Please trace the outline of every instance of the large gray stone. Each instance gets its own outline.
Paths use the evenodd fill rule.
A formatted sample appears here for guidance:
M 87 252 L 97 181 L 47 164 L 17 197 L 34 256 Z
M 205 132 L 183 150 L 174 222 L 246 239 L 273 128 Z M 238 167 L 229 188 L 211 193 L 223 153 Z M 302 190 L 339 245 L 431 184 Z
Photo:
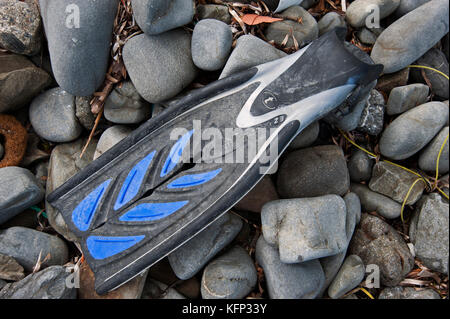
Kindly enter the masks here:
M 351 156 L 348 163 L 348 168 L 351 181 L 356 182 L 368 181 L 371 178 L 373 166 L 375 162 L 367 153 L 363 151 L 358 149 Z
M 344 17 L 335 12 L 330 12 L 326 14 L 318 21 L 319 35 L 320 36 L 333 29 L 337 27 L 346 27 L 346 23 Z
M 299 149 L 307 147 L 313 144 L 317 139 L 319 135 L 320 131 L 320 125 L 319 121 L 315 121 L 302 131 L 289 145 L 289 149 Z
M 444 143 L 449 134 L 449 126 L 445 126 L 439 133 L 423 150 L 420 155 L 419 160 L 419 166 L 421 170 L 432 172 L 436 172 L 437 160 L 442 147 L 442 151 L 439 160 L 439 164 L 438 168 L 440 173 L 444 174 L 449 171 L 449 144 L 448 139 L 444 146 Z
M 402 114 L 389 124 L 382 134 L 379 144 L 381 154 L 395 160 L 403 160 L 415 154 L 428 144 L 439 131 L 443 128 L 447 121 L 449 114 L 449 110 L 446 104 L 439 102 L 429 102 L 416 107 Z
M 412 287 L 394 287 L 390 288 L 384 288 L 378 297 L 378 299 L 441 299 L 440 295 L 432 289 L 428 289 L 418 290 Z
M 349 255 L 345 260 L 341 268 L 337 274 L 335 278 L 331 284 L 328 289 L 328 295 L 333 299 L 337 299 L 342 297 L 346 293 L 357 286 L 361 283 L 365 275 L 365 269 L 364 264 L 360 257 L 356 255 Z
M 39 0 L 40 8 L 45 31 L 47 37 L 53 73 L 59 86 L 69 93 L 75 96 L 88 96 L 93 94 L 103 83 L 107 69 L 110 53 L 110 44 L 112 36 L 114 21 L 118 6 L 119 0 L 101 1 L 71 0 Z
M 0 169 L 0 225 L 28 208 L 40 202 L 44 197 L 44 190 L 34 175 L 27 169 L 19 167 L 5 167 Z
M 401 0 L 399 6 L 395 12 L 396 17 L 400 17 L 412 11 L 425 3 L 431 1 L 429 0 Z
M 352 26 L 356 28 L 365 26 L 367 17 L 372 14 L 375 6 L 379 11 L 379 15 L 380 19 L 387 17 L 397 9 L 399 5 L 401 0 L 356 0 L 349 5 L 346 12 L 346 19 Z
M 379 36 L 371 52 L 371 56 L 375 63 L 379 63 L 384 65 L 384 73 L 392 73 L 401 70 L 419 58 L 438 42 L 445 34 L 449 32 L 449 2 L 446 0 L 433 0 L 410 12 L 394 22 Z M 421 21 L 419 25 L 416 21 Z
M 138 35 L 128 40 L 123 49 L 123 59 L 130 77 L 140 95 L 146 100 L 151 103 L 158 103 L 174 97 L 193 81 L 198 71 L 192 61 L 191 48 L 191 36 L 185 30 L 177 29 L 155 36 L 149 36 L 144 34 Z
M 111 148 L 126 137 L 132 132 L 132 129 L 122 125 L 116 125 L 111 127 L 104 131 L 99 140 L 97 145 L 93 159 L 95 160 L 100 157 L 100 156 Z
M 394 219 L 399 217 L 401 213 L 401 205 L 395 201 L 388 197 L 380 194 L 376 192 L 370 190 L 366 185 L 353 183 L 351 185 L 351 191 L 357 194 L 360 199 L 362 207 L 365 212 L 376 212 L 380 215 L 388 219 Z
M 429 91 L 429 87 L 425 85 L 417 83 L 399 87 L 394 88 L 390 93 L 387 105 L 387 113 L 390 115 L 400 114 L 426 102 L 428 97 Z

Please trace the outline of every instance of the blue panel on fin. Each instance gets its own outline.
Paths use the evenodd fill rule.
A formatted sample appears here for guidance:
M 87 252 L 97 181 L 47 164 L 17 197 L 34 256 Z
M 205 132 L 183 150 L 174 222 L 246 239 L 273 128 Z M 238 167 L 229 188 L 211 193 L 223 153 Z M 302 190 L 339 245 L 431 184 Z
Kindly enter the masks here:
M 180 202 L 158 203 L 147 203 L 141 204 L 137 206 L 130 210 L 120 217 L 119 221 L 132 222 L 144 222 L 158 220 L 170 215 L 186 205 L 189 201 L 178 201 Z
M 126 250 L 131 247 L 140 242 L 146 236 L 141 235 L 139 236 L 116 237 L 94 236 L 88 237 L 86 242 L 88 249 L 90 253 L 95 259 L 100 260 L 105 259 Z
M 135 197 L 138 193 L 142 185 L 144 178 L 156 152 L 156 150 L 148 155 L 132 168 L 124 182 L 116 200 L 114 207 L 115 211 L 121 208 Z
M 220 167 L 219 169 L 212 171 L 209 172 L 196 174 L 186 175 L 179 178 L 170 183 L 167 187 L 170 189 L 179 188 L 191 187 L 203 184 L 215 178 L 222 170 Z
M 77 206 L 72 213 L 72 220 L 74 224 L 80 231 L 84 231 L 88 230 L 92 220 L 95 212 L 97 209 L 103 195 L 105 191 L 109 185 L 111 181 L 111 179 L 104 182 L 94 190 L 86 197 Z
M 193 133 L 193 129 L 191 131 L 182 136 L 175 144 L 172 148 L 166 161 L 161 172 L 160 177 L 163 177 L 167 175 L 178 163 L 182 155 L 183 151 L 190 139 Z

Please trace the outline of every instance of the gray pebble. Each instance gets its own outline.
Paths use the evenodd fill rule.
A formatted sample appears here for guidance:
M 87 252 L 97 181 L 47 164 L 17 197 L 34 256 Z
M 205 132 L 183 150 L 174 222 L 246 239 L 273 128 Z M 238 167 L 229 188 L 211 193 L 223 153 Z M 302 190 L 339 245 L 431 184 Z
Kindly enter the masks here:
M 320 126 L 319 121 L 316 121 L 311 124 L 300 133 L 289 145 L 289 149 L 295 150 L 307 147 L 313 144 L 317 139 L 319 135 L 320 131 Z
M 421 153 L 419 159 L 419 166 L 421 170 L 432 172 L 436 172 L 437 161 L 440 150 L 449 134 L 449 127 L 445 126 L 440 132 L 424 149 Z M 449 170 L 449 142 L 447 141 L 444 147 L 440 156 L 439 163 L 439 173 L 446 174 Z
M 355 193 L 350 192 L 344 196 L 344 200 L 346 205 L 347 213 L 347 226 L 346 225 L 347 232 L 347 236 L 348 240 L 350 240 L 352 235 L 353 235 L 354 227 L 358 224 L 359 224 L 361 217 L 361 202 L 358 195 Z M 352 224 L 348 224 L 350 222 Z
M 348 163 L 348 168 L 350 176 L 351 181 L 359 183 L 360 182 L 367 181 L 371 178 L 373 166 L 375 162 L 374 159 L 370 158 L 368 154 L 364 151 L 357 149 L 351 156 Z
M 346 23 L 344 17 L 335 12 L 330 12 L 326 14 L 318 21 L 319 35 L 320 36 L 333 29 L 337 27 L 346 27 Z
M 410 12 L 420 6 L 431 0 L 401 0 L 399 6 L 395 12 L 395 15 L 399 18 L 404 15 Z
M 362 29 L 358 31 L 356 35 L 357 35 L 358 38 L 363 44 L 372 45 L 376 42 L 377 36 L 367 28 L 362 28 Z
M 25 276 L 24 269 L 15 259 L 10 256 L 0 254 L 0 279 L 3 279 L 11 281 L 17 281 L 23 279 Z
M 198 17 L 200 20 L 207 19 L 215 19 L 223 22 L 227 24 L 230 24 L 232 20 L 231 14 L 230 14 L 227 6 L 221 5 L 210 4 L 206 4 L 204 5 L 198 5 L 197 8 L 197 13 Z
M 107 129 L 102 135 L 99 140 L 97 145 L 93 159 L 95 160 L 101 156 L 102 154 L 106 152 L 119 142 L 128 136 L 132 131 L 131 129 L 125 126 L 121 125 L 117 125 Z
M 328 295 L 333 299 L 338 299 L 357 286 L 361 283 L 365 275 L 365 269 L 364 264 L 360 257 L 356 255 L 349 255 L 345 260 L 341 268 L 335 278 L 331 284 L 328 289 Z
M 397 9 L 399 5 L 401 0 L 356 0 L 349 5 L 346 12 L 346 19 L 352 26 L 356 28 L 365 26 L 366 22 L 366 18 L 373 13 L 373 8 L 376 6 L 379 10 L 379 15 L 380 19 L 387 17 Z
M 400 114 L 413 108 L 426 102 L 428 98 L 429 90 L 429 86 L 417 83 L 405 86 L 395 87 L 390 93 L 387 105 L 387 114 L 392 115 Z
M 441 299 L 440 295 L 432 289 L 428 289 L 418 290 L 412 287 L 394 287 L 390 288 L 384 288 L 378 297 L 378 299 Z
M 371 90 L 370 93 L 369 98 L 366 103 L 366 105 L 361 115 L 360 121 L 357 130 L 364 133 L 375 136 L 379 135 L 382 132 L 384 123 L 385 103 L 384 97 L 379 91 L 375 90 Z
M 400 204 L 388 197 L 372 191 L 365 185 L 351 183 L 351 191 L 355 193 L 359 196 L 363 210 L 366 212 L 376 212 L 380 215 L 388 219 L 394 219 L 399 217 L 401 213 L 401 204 Z
M 78 119 L 78 120 L 83 127 L 89 131 L 93 129 L 95 123 L 96 115 L 91 112 L 91 107 L 90 102 L 92 99 L 91 95 L 88 97 L 75 97 L 75 106 L 76 112 L 75 114 Z

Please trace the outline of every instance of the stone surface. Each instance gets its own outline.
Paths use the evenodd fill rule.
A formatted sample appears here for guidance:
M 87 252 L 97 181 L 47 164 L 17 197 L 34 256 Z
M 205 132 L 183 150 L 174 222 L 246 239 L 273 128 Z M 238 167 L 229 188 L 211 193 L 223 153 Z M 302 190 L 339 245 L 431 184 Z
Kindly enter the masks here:
M 124 81 L 120 87 L 116 87 L 107 99 L 105 103 L 104 114 L 107 120 L 117 124 L 135 124 L 140 123 L 150 118 L 151 112 L 151 106 L 139 94 L 131 81 Z
M 272 299 L 313 299 L 318 296 L 325 282 L 325 276 L 319 261 L 313 260 L 307 262 L 292 264 L 285 264 L 280 261 L 277 249 L 270 245 L 265 241 L 263 236 L 260 236 L 256 245 L 256 262 L 263 268 L 269 296 Z
M 288 198 L 311 197 L 332 194 L 342 195 L 346 193 L 350 184 L 350 180 L 346 161 L 342 149 L 334 145 L 324 145 L 300 150 L 289 153 L 281 164 L 278 174 L 278 179 L 277 183 L 279 195 L 283 198 Z
M 40 202 L 44 197 L 44 190 L 34 175 L 27 169 L 19 167 L 5 167 L 0 169 L 0 178 L 1 182 L 0 187 L 0 225 L 28 208 Z
M 390 93 L 388 101 L 386 110 L 389 115 L 393 115 L 400 114 L 413 108 L 426 102 L 427 102 L 429 91 L 429 87 L 425 85 L 417 83 L 399 87 L 394 88 Z
M 143 293 L 142 294 L 142 299 L 187 299 L 179 293 L 174 289 L 162 283 L 151 278 L 148 278 L 145 284 Z
M 412 11 L 425 3 L 431 1 L 429 0 L 401 0 L 399 6 L 395 12 L 396 17 L 400 17 Z
M 69 93 L 75 96 L 91 96 L 99 87 L 103 83 L 109 62 L 110 48 L 114 22 L 118 6 L 119 0 L 103 1 L 65 0 L 56 1 L 52 0 L 39 0 L 41 13 L 48 44 L 54 76 L 59 86 Z
M 433 289 L 429 289 L 417 290 L 412 287 L 393 287 L 391 288 L 384 288 L 378 297 L 378 299 L 441 299 L 440 295 L 435 291 Z
M 399 5 L 401 0 L 356 0 L 349 5 L 346 12 L 346 18 L 350 25 L 356 28 L 366 25 L 366 19 L 369 17 L 369 21 L 372 21 L 369 16 L 374 13 L 373 12 L 375 5 L 379 10 L 379 15 L 380 19 L 387 17 L 397 9 Z
M 257 273 L 254 264 L 247 251 L 239 246 L 235 246 L 228 252 L 217 258 L 207 265 L 203 273 L 202 279 L 201 292 L 203 299 L 240 299 L 245 297 L 250 293 L 257 283 Z
M 198 17 L 200 20 L 207 19 L 215 19 L 223 22 L 227 24 L 230 24 L 232 19 L 231 15 L 228 10 L 228 7 L 223 5 L 207 4 L 203 5 L 198 5 L 197 8 L 197 13 Z
M 82 127 L 76 116 L 75 97 L 60 88 L 54 88 L 43 93 L 34 99 L 29 110 L 29 118 L 35 132 L 41 137 L 49 141 L 60 143 L 73 141 L 79 137 L 82 132 Z
M 25 276 L 24 269 L 15 259 L 11 257 L 6 255 L 0 254 L 0 279 L 2 279 L 12 281 L 17 281 L 23 279 Z
M 428 102 L 412 109 L 402 114 L 389 124 L 382 134 L 379 145 L 381 154 L 395 160 L 403 160 L 415 154 L 428 144 L 439 131 L 443 128 L 447 121 L 449 114 L 448 106 L 440 102 Z
M 361 258 L 365 265 L 369 265 L 373 264 L 378 266 L 380 271 L 380 283 L 386 286 L 395 286 L 404 279 L 405 276 L 412 270 L 414 263 L 414 259 L 408 247 L 402 237 L 398 234 L 396 230 L 379 218 L 368 214 L 363 214 L 361 218 L 361 222 L 356 230 L 349 247 L 349 253 L 353 255 L 357 255 Z
M 445 34 L 449 32 L 449 2 L 446 0 L 433 0 L 421 6 L 405 15 L 390 25 L 378 38 L 371 52 L 371 56 L 375 63 L 379 63 L 384 65 L 384 73 L 392 73 L 400 70 L 411 64 L 425 53 L 441 39 Z M 416 24 L 419 19 L 421 24 Z
M 439 133 L 423 150 L 420 155 L 419 160 L 419 166 L 421 170 L 432 172 L 436 172 L 437 161 L 441 148 L 442 150 L 439 160 L 439 164 L 438 168 L 440 173 L 444 174 L 449 171 L 449 144 L 448 139 L 445 146 L 444 143 L 449 134 L 449 127 L 445 126 Z
M 357 36 L 360 41 L 365 44 L 372 45 L 376 42 L 377 36 L 377 35 L 372 32 L 368 29 L 367 28 L 363 28 L 357 32 Z
M 77 291 L 75 288 L 67 288 L 66 281 L 70 274 L 63 266 L 52 266 L 37 273 L 29 275 L 20 281 L 11 284 L 7 284 L 0 292 L 0 299 L 76 299 Z
M 346 27 L 346 23 L 344 17 L 335 12 L 330 12 L 326 14 L 318 21 L 319 35 L 320 36 L 333 29 L 337 27 Z
M 370 158 L 368 154 L 363 151 L 358 149 L 351 156 L 348 163 L 348 168 L 351 181 L 356 182 L 368 181 L 371 177 L 374 163 L 374 159 Z
M 145 33 L 151 35 L 157 35 L 184 25 L 189 23 L 192 21 L 194 14 L 194 2 L 191 0 L 175 0 L 171 1 L 163 0 L 133 0 L 132 4 L 134 16 L 137 23 L 144 32 Z
M 356 255 L 349 255 L 345 260 L 341 268 L 337 274 L 335 278 L 331 284 L 328 289 L 328 294 L 332 299 L 336 299 L 341 298 L 344 294 L 348 292 L 357 286 L 361 283 L 365 275 L 365 269 L 364 264 L 360 257 Z
M 231 51 L 232 46 L 233 36 L 230 27 L 223 22 L 213 19 L 204 19 L 197 23 L 194 29 L 192 37 L 192 56 L 194 64 L 200 69 L 208 71 L 216 71 L 222 69 L 226 63 Z
M 260 213 L 263 206 L 268 202 L 275 200 L 279 198 L 275 187 L 270 176 L 265 176 L 260 182 L 235 205 L 235 209 L 244 211 L 248 211 L 256 213 Z
M 0 47 L 4 48 L 12 52 L 20 54 L 31 55 L 39 53 L 41 46 L 42 35 L 41 34 L 41 20 L 38 8 L 35 4 L 30 1 L 26 2 L 22 2 L 14 0 L 4 0 L 0 5 Z
M 43 70 L 37 67 L 25 57 L 18 55 L 12 55 L 0 54 L 0 112 L 3 112 L 15 110 L 28 104 L 37 94 L 51 83 L 51 78 L 49 74 Z
M 410 73 L 410 68 L 407 67 L 397 72 L 389 74 L 383 74 L 378 80 L 376 87 L 377 90 L 384 92 L 388 96 L 392 89 L 399 86 L 405 86 L 407 83 L 409 79 Z
M 353 183 L 352 182 L 351 187 L 352 192 L 354 192 L 359 196 L 363 210 L 366 212 L 376 212 L 380 215 L 388 219 L 394 219 L 399 217 L 401 213 L 401 204 L 400 204 L 388 197 L 372 191 L 365 185 Z
M 440 194 L 433 193 L 423 198 L 418 204 L 411 221 L 409 233 L 410 238 L 415 248 L 416 256 L 423 262 L 425 266 L 432 269 L 443 273 L 448 274 L 449 250 L 449 204 L 442 198 Z
M 78 120 L 82 126 L 86 129 L 90 131 L 93 129 L 96 117 L 96 115 L 91 112 L 91 107 L 90 102 L 92 99 L 91 95 L 88 97 L 75 97 L 75 107 L 76 111 L 75 114 L 78 119 Z
M 177 277 L 183 280 L 189 279 L 199 272 L 211 259 L 233 240 L 242 228 L 242 220 L 238 217 L 231 213 L 226 213 L 212 224 L 204 230 L 168 256 L 170 264 Z
M 326 195 L 326 196 L 311 198 L 303 198 L 273 201 L 266 204 L 263 208 L 261 213 L 262 229 L 265 241 L 269 244 L 278 247 L 281 262 L 286 263 L 298 263 L 334 255 L 342 252 L 346 249 L 348 241 L 346 234 L 346 216 L 347 214 L 345 202 L 342 198 L 336 195 Z
M 295 149 L 299 149 L 307 147 L 313 144 L 317 139 L 319 135 L 320 131 L 320 126 L 319 121 L 316 121 L 311 124 L 305 129 L 290 143 L 289 148 L 295 150 Z
M 43 262 L 41 268 L 54 265 L 64 265 L 68 260 L 68 248 L 64 241 L 57 237 L 41 232 L 35 230 L 22 227 L 13 227 L 0 232 L 0 254 L 8 255 L 12 257 L 23 266 L 26 271 L 32 271 L 40 256 Z M 49 256 L 48 260 L 44 261 L 48 254 Z
M 174 97 L 190 84 L 197 74 L 197 70 L 192 60 L 191 49 L 191 36 L 183 30 L 177 29 L 155 36 L 148 36 L 144 34 L 138 35 L 128 40 L 123 49 L 123 56 L 125 65 L 132 81 L 140 95 L 146 100 L 151 103 L 158 103 Z M 142 54 L 142 52 L 148 52 L 148 54 Z M 152 73 L 147 71 L 152 69 Z
M 384 123 L 385 103 L 384 97 L 381 93 L 376 90 L 371 90 L 370 94 L 362 113 L 357 129 L 362 132 L 367 134 L 376 136 L 382 132 Z
M 115 125 L 115 126 L 108 128 L 101 136 L 98 142 L 93 159 L 95 160 L 119 142 L 128 136 L 133 130 L 123 125 Z

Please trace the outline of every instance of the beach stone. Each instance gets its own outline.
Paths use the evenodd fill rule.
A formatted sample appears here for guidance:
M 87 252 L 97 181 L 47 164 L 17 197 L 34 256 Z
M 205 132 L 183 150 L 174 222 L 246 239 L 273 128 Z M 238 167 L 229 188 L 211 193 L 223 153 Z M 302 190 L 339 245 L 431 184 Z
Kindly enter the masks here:
M 348 168 L 351 181 L 356 182 L 361 182 L 370 180 L 374 163 L 374 159 L 370 158 L 368 154 L 364 151 L 357 149 L 351 156 L 348 163 Z
M 78 138 L 82 132 L 83 129 L 76 116 L 75 97 L 58 87 L 47 91 L 35 98 L 32 103 L 29 110 L 29 118 L 34 130 L 40 137 L 52 142 L 62 143 L 65 142 L 70 142 Z
M 373 264 L 378 266 L 380 270 L 380 283 L 386 286 L 395 286 L 404 279 L 405 276 L 412 270 L 414 263 L 414 259 L 408 247 L 402 237 L 398 234 L 396 230 L 379 218 L 368 214 L 362 214 L 361 221 L 355 232 L 349 247 L 349 253 L 352 255 L 358 255 L 362 260 L 365 265 L 369 265 Z
M 123 125 L 117 125 L 107 129 L 101 136 L 98 142 L 93 159 L 95 160 L 100 157 L 100 156 L 122 140 L 129 135 L 133 130 Z
M 213 19 L 204 19 L 197 23 L 194 29 L 192 39 L 192 56 L 194 64 L 199 68 L 206 71 L 216 71 L 222 69 L 226 63 L 231 51 L 232 46 L 233 36 L 230 27 L 223 22 Z
M 123 59 L 131 80 L 139 93 L 144 99 L 151 103 L 158 103 L 174 97 L 179 93 L 193 81 L 197 74 L 197 70 L 192 60 L 191 49 L 191 38 L 190 34 L 181 29 L 177 29 L 155 36 L 148 36 L 144 34 L 138 35 L 128 40 L 123 49 Z M 149 54 L 142 54 L 142 52 L 149 52 Z
M 313 16 L 310 13 L 300 6 L 293 6 L 279 14 L 282 17 L 287 17 L 297 19 L 301 19 L 302 23 L 300 23 L 290 20 L 279 21 L 272 23 L 266 28 L 265 35 L 268 41 L 273 41 L 278 45 L 282 44 L 287 34 L 291 35 L 285 46 L 286 47 L 293 47 L 294 45 L 293 37 L 295 37 L 300 48 L 308 44 L 318 38 L 319 34 L 319 28 L 317 23 Z
M 448 62 L 450 60 L 449 53 L 450 50 L 449 49 L 450 42 L 449 37 L 449 33 L 448 33 L 442 38 L 441 42 L 442 46 L 442 50 L 446 57 Z
M 25 276 L 24 269 L 15 259 L 11 257 L 6 255 L 0 254 L 0 279 L 2 279 L 12 281 L 17 281 L 23 279 Z
M 65 264 L 68 260 L 68 248 L 64 241 L 57 237 L 41 232 L 35 230 L 22 227 L 13 227 L 2 231 L 0 231 L 0 254 L 7 255 L 12 257 L 23 266 L 26 271 L 31 272 L 38 261 L 40 254 L 42 262 L 47 255 L 50 255 L 49 259 L 42 263 L 42 267 Z
M 336 195 L 328 195 L 320 197 L 291 199 L 273 201 L 264 205 L 261 213 L 262 229 L 264 237 L 267 243 L 278 247 L 281 262 L 286 263 L 297 263 L 334 255 L 342 252 L 347 248 L 346 219 L 347 214 L 345 202 L 342 198 Z M 333 219 L 333 223 L 328 222 Z
M 398 7 L 401 0 L 356 0 L 351 3 L 348 7 L 346 13 L 346 18 L 350 25 L 356 28 L 365 26 L 367 17 L 373 13 L 373 8 L 376 6 L 379 10 L 379 14 L 380 20 L 388 16 L 394 12 Z
M 385 31 L 378 37 L 376 42 L 372 49 L 371 56 L 375 63 L 384 64 L 384 73 L 392 73 L 400 70 L 411 64 L 424 54 L 439 41 L 445 34 L 449 32 L 449 2 L 446 0 L 435 0 L 428 2 L 405 15 L 387 27 Z M 417 24 L 420 19 L 421 23 Z
M 103 82 L 106 74 L 110 55 L 110 44 L 119 0 L 103 1 L 65 0 L 39 0 L 42 18 L 47 39 L 54 76 L 59 86 L 67 92 L 75 96 L 90 96 L 98 89 Z
M 124 81 L 120 87 L 116 87 L 106 100 L 104 110 L 105 118 L 109 121 L 118 124 L 138 124 L 149 118 L 151 114 L 151 106 L 139 94 L 131 81 Z
M 390 219 L 394 219 L 399 217 L 401 213 L 401 204 L 400 204 L 388 197 L 380 194 L 376 192 L 370 190 L 366 185 L 353 183 L 351 185 L 351 191 L 357 194 L 360 199 L 362 207 L 365 212 L 376 212 L 385 218 Z
M 424 264 L 427 267 L 448 275 L 449 251 L 449 203 L 443 199 L 440 194 L 433 193 L 424 197 L 417 206 L 411 221 L 409 232 L 410 239 L 414 246 L 416 255 Z
M 75 114 L 77 118 L 80 123 L 85 129 L 89 131 L 93 129 L 95 123 L 96 115 L 91 112 L 91 107 L 90 102 L 92 99 L 92 97 L 75 97 L 75 110 L 76 110 Z
M 383 74 L 378 80 L 376 87 L 376 89 L 383 92 L 388 96 L 391 91 L 396 87 L 403 86 L 407 85 L 409 79 L 410 73 L 410 68 L 407 67 L 397 72 L 389 74 Z
M 365 274 L 365 269 L 364 264 L 360 257 L 356 255 L 349 255 L 345 260 L 341 268 L 331 284 L 328 289 L 328 295 L 333 299 L 338 299 L 357 286 L 361 283 L 364 278 Z
M 314 6 L 320 1 L 318 0 L 304 0 L 300 3 L 300 7 L 301 6 L 306 9 L 309 9 Z
M 272 299 L 313 299 L 318 296 L 325 282 L 325 276 L 319 261 L 317 259 L 301 263 L 290 264 L 286 264 L 280 261 L 277 249 L 266 242 L 263 236 L 260 236 L 257 242 L 255 256 L 259 265 L 263 268 L 269 296 Z
M 384 98 L 382 94 L 376 90 L 371 90 L 370 94 L 365 107 L 361 115 L 360 121 L 357 130 L 367 134 L 375 136 L 381 133 L 383 129 L 384 121 L 385 106 L 385 102 Z
M 381 154 L 395 160 L 403 160 L 415 154 L 430 142 L 433 138 L 443 127 L 446 123 L 449 115 L 448 105 L 440 102 L 428 102 L 412 109 L 402 114 L 389 124 L 382 134 L 379 144 Z
M 347 237 L 348 241 L 350 241 L 354 231 L 355 226 L 360 223 L 361 215 L 361 202 L 358 195 L 356 193 L 350 192 L 345 195 L 343 199 L 344 199 L 346 205 L 347 215 L 346 229 Z
M 26 2 L 22 2 L 14 0 L 4 0 L 0 5 L 0 47 L 7 49 L 9 51 L 20 54 L 29 55 L 33 55 L 39 53 L 41 46 L 42 35 L 41 34 L 41 20 L 38 7 L 30 1 Z
M 39 272 L 29 275 L 20 281 L 8 284 L 0 291 L 0 299 L 76 299 L 77 291 L 75 288 L 69 288 L 66 284 L 67 279 L 71 275 L 63 266 L 51 266 Z
M 376 42 L 377 36 L 377 35 L 372 32 L 368 29 L 367 28 L 363 28 L 356 33 L 356 34 L 358 38 L 363 44 L 372 45 Z
M 170 264 L 177 277 L 183 280 L 187 280 L 195 275 L 218 253 L 234 239 L 242 228 L 242 220 L 238 217 L 230 213 L 226 213 L 212 224 L 175 251 L 171 253 L 168 257 Z
M 210 4 L 207 4 L 203 5 L 198 5 L 197 8 L 197 15 L 200 20 L 207 19 L 215 19 L 223 22 L 227 24 L 230 24 L 232 20 L 231 14 L 229 12 L 228 7 L 223 5 Z
M 430 1 L 431 0 L 401 0 L 399 6 L 395 12 L 395 15 L 399 18 L 404 15 L 412 11 L 418 7 Z
M 268 202 L 279 199 L 275 186 L 270 177 L 266 175 L 260 182 L 235 205 L 235 210 L 247 211 L 256 213 L 260 213 L 263 206 Z
M 142 295 L 141 299 L 169 299 L 167 300 L 176 299 L 186 299 L 186 297 L 182 295 L 173 288 L 170 287 L 165 284 L 151 278 L 147 278 Z
M 386 110 L 389 115 L 393 115 L 400 114 L 413 108 L 426 102 L 427 102 L 429 91 L 429 87 L 420 83 L 416 83 L 405 86 L 397 87 L 393 89 L 390 93 L 388 101 Z
M 49 74 L 43 70 L 35 66 L 33 63 L 23 56 L 12 54 L 0 54 L 0 113 L 8 111 L 13 111 L 25 106 L 38 94 L 51 83 L 51 78 Z
M 201 293 L 203 299 L 241 299 L 247 296 L 255 286 L 257 282 L 257 272 L 253 261 L 246 250 L 239 246 L 235 246 L 231 250 L 217 258 L 207 265 L 203 273 L 202 280 Z
M 432 172 L 436 172 L 436 166 L 439 153 L 443 144 L 444 144 L 445 140 L 449 134 L 449 126 L 445 126 L 439 133 L 423 150 L 420 155 L 419 160 L 419 166 L 421 170 Z M 447 141 L 442 151 L 439 161 L 439 173 L 443 174 L 448 173 L 449 169 L 449 145 L 448 141 Z
M 311 124 L 301 132 L 300 133 L 289 145 L 289 149 L 295 150 L 307 147 L 311 145 L 316 141 L 319 136 L 320 130 L 320 126 L 319 121 L 316 121 Z
M 440 295 L 432 289 L 417 290 L 412 287 L 389 287 L 383 289 L 377 299 L 441 299 Z
M 326 14 L 318 21 L 319 35 L 320 36 L 333 29 L 337 27 L 347 27 L 346 25 L 345 18 L 337 13 L 335 12 L 330 12 Z
M 132 3 L 134 17 L 137 23 L 144 32 L 149 35 L 157 35 L 187 24 L 193 20 L 194 13 L 194 2 L 191 0 L 175 0 L 171 1 L 163 0 L 133 0 Z
M 281 164 L 278 174 L 277 184 L 279 193 L 282 198 L 293 198 L 312 197 L 330 194 L 344 195 L 350 187 L 350 179 L 344 154 L 340 147 L 333 145 L 325 145 L 300 150 L 289 153 Z
M 44 197 L 44 190 L 34 175 L 27 169 L 19 167 L 5 167 L 0 169 L 0 180 L 2 181 L 0 185 L 0 225 L 32 206 L 41 202 Z
M 238 38 L 236 45 L 229 58 L 221 74 L 219 79 L 221 79 L 238 72 L 243 71 L 252 67 L 269 62 L 285 57 L 287 54 L 282 51 L 277 49 L 270 44 L 255 36 L 248 34 L 249 35 L 244 35 Z

